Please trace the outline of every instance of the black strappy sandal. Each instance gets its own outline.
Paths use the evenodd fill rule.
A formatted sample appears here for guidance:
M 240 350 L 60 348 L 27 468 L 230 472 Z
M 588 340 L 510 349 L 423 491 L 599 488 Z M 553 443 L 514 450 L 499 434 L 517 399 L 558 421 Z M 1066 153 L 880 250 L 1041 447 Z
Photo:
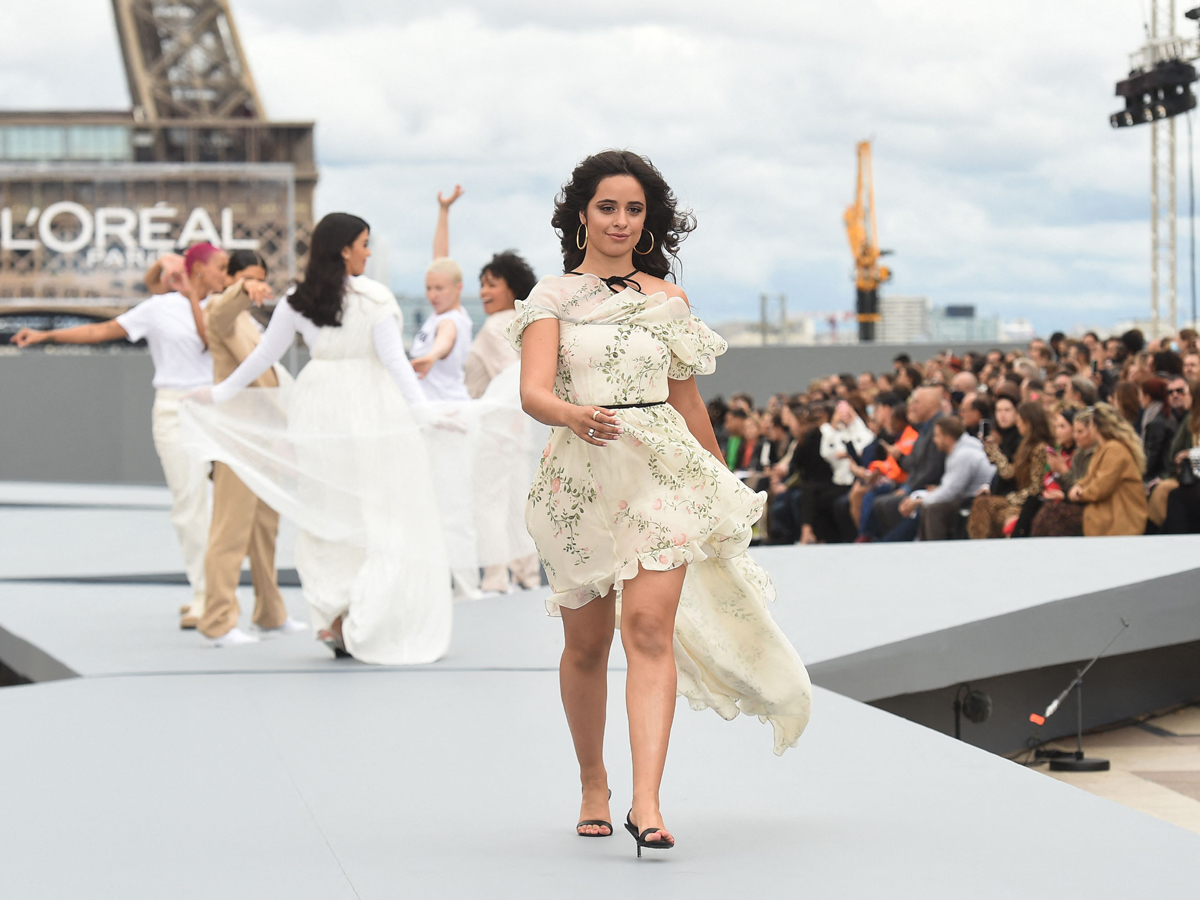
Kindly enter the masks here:
M 578 836 L 595 838 L 596 837 L 605 837 L 612 836 L 613 832 L 613 827 L 611 823 L 605 820 L 583 820 L 577 823 L 576 832 Z M 579 828 L 590 825 L 599 826 L 608 828 L 608 834 L 595 834 L 580 832 Z M 611 789 L 608 790 L 608 797 L 611 801 Z
M 332 651 L 335 659 L 344 659 L 353 658 L 346 648 L 342 636 L 331 628 L 327 628 L 318 633 L 318 639 L 328 648 Z
M 629 811 L 625 824 L 625 828 L 634 838 L 637 843 L 637 856 L 641 859 L 643 848 L 651 849 L 668 850 L 673 848 L 675 842 L 666 840 L 646 841 L 645 836 L 650 833 L 660 832 L 666 829 L 659 827 L 647 828 L 639 833 L 636 826 L 631 821 L 632 810 Z

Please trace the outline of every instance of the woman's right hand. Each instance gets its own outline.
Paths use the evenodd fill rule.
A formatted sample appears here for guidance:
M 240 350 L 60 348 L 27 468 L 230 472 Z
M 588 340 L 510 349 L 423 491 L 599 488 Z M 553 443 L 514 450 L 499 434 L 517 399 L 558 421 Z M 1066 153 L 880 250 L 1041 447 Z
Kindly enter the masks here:
M 464 190 L 460 185 L 456 184 L 453 191 L 449 197 L 445 197 L 439 190 L 437 197 L 439 203 L 442 208 L 448 210 L 450 206 L 460 198 L 463 194 Z
M 1174 460 L 1175 465 L 1179 465 L 1189 458 L 1190 450 L 1183 450 L 1175 455 Z
M 983 444 L 995 448 L 999 446 L 1000 442 L 1000 436 L 994 431 L 992 431 L 985 440 Z
M 29 328 L 21 328 L 11 339 L 11 343 L 19 348 L 23 348 L 29 346 L 42 343 L 48 339 L 49 332 L 36 330 Z
M 602 447 L 606 446 L 608 441 L 617 440 L 622 433 L 621 422 L 612 411 L 602 407 L 592 406 L 574 406 L 567 416 L 564 424 L 574 433 L 587 443 Z

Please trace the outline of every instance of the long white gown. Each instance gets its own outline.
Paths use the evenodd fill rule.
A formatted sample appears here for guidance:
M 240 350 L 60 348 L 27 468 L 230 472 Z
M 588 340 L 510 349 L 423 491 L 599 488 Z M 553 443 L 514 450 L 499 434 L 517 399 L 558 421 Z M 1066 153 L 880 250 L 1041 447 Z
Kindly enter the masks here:
M 182 416 L 187 444 L 199 456 L 224 462 L 266 503 L 299 526 L 295 561 L 315 627 L 323 628 L 341 614 L 346 649 L 360 661 L 383 664 L 420 664 L 435 661 L 447 652 L 451 636 L 452 608 L 449 563 L 425 441 L 407 397 L 422 397 L 400 341 L 400 309 L 390 291 L 382 285 L 362 277 L 348 279 L 340 327 L 319 327 L 293 310 L 286 299 L 279 304 L 259 346 L 231 377 L 214 388 L 212 407 L 187 402 Z M 299 332 L 312 352 L 293 388 L 240 390 L 284 354 Z

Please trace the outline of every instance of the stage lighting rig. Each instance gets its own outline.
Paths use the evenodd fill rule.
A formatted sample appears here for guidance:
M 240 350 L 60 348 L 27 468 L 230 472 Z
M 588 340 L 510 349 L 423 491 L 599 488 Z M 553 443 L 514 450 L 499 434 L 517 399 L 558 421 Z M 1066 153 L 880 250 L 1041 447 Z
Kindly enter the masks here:
M 1177 326 L 1177 196 L 1175 170 L 1176 148 L 1176 118 L 1198 106 L 1191 85 L 1199 79 L 1193 62 L 1200 58 L 1200 36 L 1185 37 L 1176 33 L 1176 0 L 1148 0 L 1147 40 L 1145 44 L 1130 56 L 1128 76 L 1117 83 L 1115 93 L 1125 99 L 1125 109 L 1110 115 L 1110 124 L 1116 130 L 1144 124 L 1149 126 L 1151 167 L 1150 214 L 1151 234 L 1150 329 L 1153 337 L 1161 337 L 1165 330 L 1173 332 Z M 1166 330 L 1160 324 L 1160 297 L 1166 300 L 1168 319 Z M 1186 11 L 1185 16 L 1194 23 L 1200 21 L 1200 7 Z M 1188 122 L 1189 148 L 1191 131 L 1189 117 Z
M 1194 66 L 1181 60 L 1169 60 L 1155 64 L 1149 71 L 1133 73 L 1128 78 L 1117 83 L 1116 94 L 1125 98 L 1126 110 L 1110 115 L 1110 123 L 1114 128 L 1129 127 L 1169 118 L 1182 114 L 1196 107 L 1197 102 L 1190 85 L 1200 79 Z

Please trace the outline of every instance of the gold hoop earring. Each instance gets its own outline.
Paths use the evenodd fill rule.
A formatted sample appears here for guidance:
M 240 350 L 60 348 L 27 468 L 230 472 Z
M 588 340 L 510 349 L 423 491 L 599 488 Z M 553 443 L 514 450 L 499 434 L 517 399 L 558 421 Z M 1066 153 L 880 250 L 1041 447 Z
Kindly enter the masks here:
M 655 241 L 653 233 L 648 231 L 644 231 L 651 237 L 651 246 L 645 251 L 639 251 L 635 245 L 634 252 L 640 255 L 648 255 L 654 250 Z
M 576 235 L 576 245 L 578 250 L 584 250 L 586 246 L 588 234 L 586 224 L 581 222 Z

